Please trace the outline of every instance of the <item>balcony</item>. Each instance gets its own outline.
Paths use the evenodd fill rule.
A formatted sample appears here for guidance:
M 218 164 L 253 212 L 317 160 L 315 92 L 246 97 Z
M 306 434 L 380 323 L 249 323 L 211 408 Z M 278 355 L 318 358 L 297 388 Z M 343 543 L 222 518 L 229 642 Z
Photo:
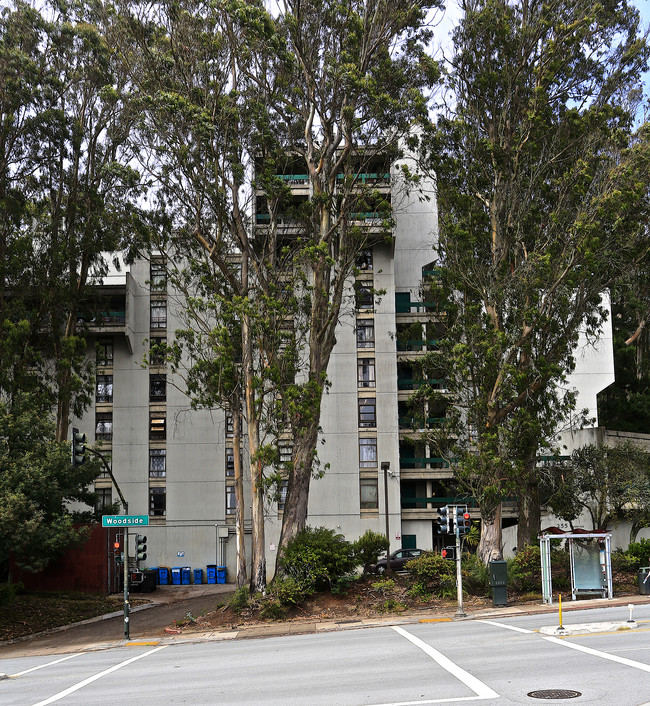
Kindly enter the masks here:
M 416 390 L 426 386 L 428 386 L 434 389 L 444 389 L 445 385 L 445 380 L 441 378 L 422 379 L 403 377 L 398 377 L 398 390 Z
M 400 469 L 447 469 L 450 467 L 448 462 L 443 457 L 426 457 L 404 456 L 400 456 Z
M 434 426 L 439 426 L 445 422 L 445 417 L 429 417 L 425 420 L 421 418 L 417 418 L 412 416 L 400 416 L 398 421 L 400 429 L 423 431 Z

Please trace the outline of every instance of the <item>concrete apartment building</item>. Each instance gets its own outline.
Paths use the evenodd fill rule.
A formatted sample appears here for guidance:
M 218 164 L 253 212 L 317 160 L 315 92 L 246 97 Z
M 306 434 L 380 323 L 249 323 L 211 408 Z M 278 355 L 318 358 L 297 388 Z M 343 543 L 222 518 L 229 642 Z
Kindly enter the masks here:
M 323 402 L 321 423 L 324 443 L 318 449 L 320 460 L 330 466 L 321 479 L 312 481 L 308 522 L 312 526 L 327 526 L 353 540 L 368 529 L 385 532 L 387 496 L 391 549 L 417 547 L 430 550 L 439 541 L 432 530 L 438 504 L 445 504 L 442 482 L 454 473 L 424 445 L 407 441 L 412 426 L 406 402 L 422 378 L 416 362 L 428 350 L 435 349 L 440 324 L 435 303 L 422 300 L 423 281 L 432 274 L 433 247 L 437 232 L 437 210 L 433 183 L 424 181 L 419 190 L 408 193 L 400 185 L 397 166 L 389 175 L 370 173 L 360 176 L 390 196 L 395 226 L 392 240 L 375 245 L 362 262 L 356 282 L 349 280 L 350 301 L 356 302 L 341 320 L 329 370 L 331 387 Z M 178 308 L 181 304 L 168 287 L 164 269 L 154 258 L 127 266 L 103 279 L 102 288 L 112 302 L 93 331 L 88 354 L 97 356 L 96 404 L 75 424 L 111 458 L 112 471 L 129 505 L 129 514 L 149 514 L 147 565 L 203 567 L 207 564 L 225 565 L 231 578 L 235 573 L 234 494 L 234 461 L 230 417 L 221 409 L 193 411 L 178 379 L 174 381 L 164 365 L 144 364 L 151 340 L 170 339 L 179 323 Z M 581 357 L 573 379 L 581 389 L 580 405 L 595 411 L 595 394 L 613 381 L 611 332 L 606 332 L 602 347 Z M 268 571 L 272 571 L 281 522 L 282 502 L 267 504 L 266 542 Z M 105 506 L 118 498 L 106 473 L 95 482 Z M 296 195 L 306 194 L 308 180 L 298 173 L 284 175 Z M 357 214 L 361 227 L 376 228 L 375 214 Z M 290 459 L 290 442 L 279 442 L 280 460 Z M 425 416 L 434 422 L 445 410 L 426 410 Z M 254 227 L 264 227 L 264 214 L 257 211 Z M 443 389 L 444 380 L 431 382 Z M 373 297 L 373 290 L 386 292 Z

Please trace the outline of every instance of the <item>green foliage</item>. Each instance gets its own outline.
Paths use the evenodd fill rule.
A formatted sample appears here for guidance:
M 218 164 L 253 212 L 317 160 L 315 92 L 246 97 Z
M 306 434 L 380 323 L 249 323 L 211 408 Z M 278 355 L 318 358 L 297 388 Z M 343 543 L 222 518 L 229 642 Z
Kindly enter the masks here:
M 630 563 L 632 570 L 637 570 L 642 567 L 650 566 L 650 539 L 644 539 L 630 544 L 626 553 L 630 559 Z
M 307 527 L 290 542 L 280 562 L 280 568 L 283 574 L 294 579 L 308 590 L 321 590 L 332 587 L 338 580 L 352 573 L 356 565 L 352 544 L 346 541 L 343 536 L 323 527 L 315 528 Z
M 9 606 L 13 601 L 16 595 L 22 592 L 23 588 L 22 582 L 13 584 L 8 582 L 0 583 L 0 607 Z
M 263 599 L 259 614 L 263 620 L 284 620 L 286 617 L 286 608 L 279 600 L 273 597 L 267 597 Z
M 276 577 L 268 590 L 283 605 L 298 605 L 313 593 L 312 588 L 292 576 Z
M 235 613 L 239 614 L 242 610 L 248 606 L 250 599 L 250 592 L 248 588 L 242 585 L 233 595 L 228 604 L 228 605 Z
M 353 551 L 357 564 L 363 567 L 365 572 L 368 566 L 376 561 L 377 557 L 389 550 L 389 542 L 384 534 L 377 533 L 369 529 L 353 543 Z
M 632 573 L 640 568 L 639 559 L 635 556 L 621 549 L 616 549 L 611 554 L 611 565 L 613 573 Z M 650 565 L 650 558 L 648 558 L 649 563 L 644 565 Z
M 394 590 L 396 584 L 393 579 L 385 579 L 378 581 L 371 584 L 373 589 L 383 595 Z
M 507 564 L 508 580 L 508 589 L 516 593 L 529 592 L 540 589 L 541 583 L 541 574 L 540 551 L 539 547 L 534 545 L 529 545 L 519 550 L 514 558 L 509 559 Z
M 432 593 L 438 596 L 445 597 L 453 594 L 455 587 L 455 563 L 447 560 L 437 553 L 429 552 L 424 553 L 406 564 L 406 568 L 415 578 L 419 586 L 419 591 Z
M 483 596 L 489 594 L 489 571 L 487 566 L 480 560 L 476 554 L 470 553 L 464 553 L 462 557 L 461 567 L 463 580 L 463 591 L 472 595 Z
M 12 405 L 0 402 L 0 562 L 7 561 L 10 551 L 14 554 L 18 565 L 30 571 L 39 571 L 69 547 L 82 541 L 86 536 L 86 528 L 74 528 L 75 517 L 68 509 L 68 503 L 75 502 L 94 505 L 94 494 L 88 489 L 99 472 L 97 464 L 92 462 L 76 467 L 71 466 L 69 444 L 54 442 L 54 425 L 42 400 L 29 395 L 15 396 Z

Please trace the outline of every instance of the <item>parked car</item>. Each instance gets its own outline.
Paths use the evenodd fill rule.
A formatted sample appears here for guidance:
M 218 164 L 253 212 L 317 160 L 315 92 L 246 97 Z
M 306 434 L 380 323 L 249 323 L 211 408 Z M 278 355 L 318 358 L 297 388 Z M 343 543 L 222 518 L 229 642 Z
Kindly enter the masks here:
M 420 556 L 423 552 L 423 550 L 413 548 L 415 549 L 403 549 L 393 552 L 390 557 L 390 564 L 391 570 L 404 570 L 406 563 Z M 387 570 L 387 558 L 381 558 L 369 566 L 369 573 L 382 574 Z

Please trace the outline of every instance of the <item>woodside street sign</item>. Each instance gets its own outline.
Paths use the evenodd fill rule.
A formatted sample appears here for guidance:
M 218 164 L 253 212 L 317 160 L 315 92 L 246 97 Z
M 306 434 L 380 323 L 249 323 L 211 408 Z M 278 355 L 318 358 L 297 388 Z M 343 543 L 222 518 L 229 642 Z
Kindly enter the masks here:
M 104 515 L 102 518 L 102 527 L 124 527 L 149 526 L 149 515 Z

